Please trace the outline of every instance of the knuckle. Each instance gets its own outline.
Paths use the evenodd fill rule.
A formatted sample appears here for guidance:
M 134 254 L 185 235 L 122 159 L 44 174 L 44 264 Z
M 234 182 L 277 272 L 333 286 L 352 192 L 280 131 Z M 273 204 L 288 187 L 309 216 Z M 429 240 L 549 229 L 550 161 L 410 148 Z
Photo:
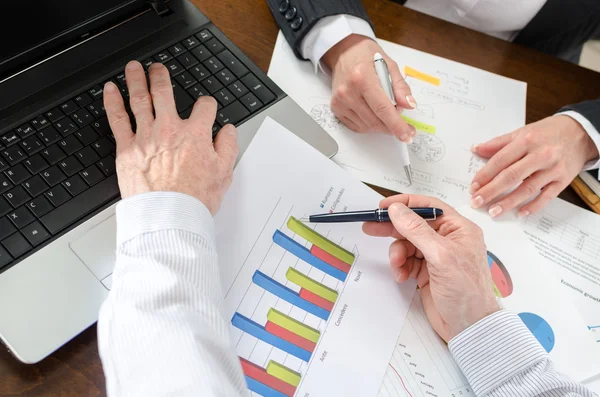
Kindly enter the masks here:
M 542 150 L 541 155 L 544 160 L 549 160 L 552 162 L 557 162 L 560 158 L 560 153 L 559 149 L 553 146 L 547 146 Z
M 535 143 L 535 142 L 537 138 L 535 131 L 531 129 L 528 129 L 522 133 L 522 138 L 527 145 L 531 145 L 531 144 Z
M 388 112 L 389 108 L 390 105 L 391 107 L 391 103 L 389 106 L 387 103 L 380 103 L 375 106 L 374 111 L 375 115 L 380 118 L 384 117 Z
M 503 179 L 507 182 L 511 184 L 514 184 L 520 181 L 519 175 L 516 170 L 512 167 L 511 167 L 504 169 L 502 172 Z
M 137 94 L 130 97 L 130 105 L 133 107 L 148 107 L 152 105 L 152 102 L 151 97 L 148 93 L 145 93 L 141 94 Z
M 536 194 L 538 190 L 538 189 L 534 184 L 529 181 L 524 181 L 522 185 L 523 192 L 529 197 L 530 197 Z
M 341 85 L 336 88 L 336 91 L 332 100 L 334 100 L 338 103 L 341 104 L 347 102 L 350 96 L 350 88 L 346 85 Z
M 350 73 L 349 80 L 353 85 L 360 86 L 363 84 L 364 80 L 364 74 L 362 68 L 360 66 L 354 67 Z

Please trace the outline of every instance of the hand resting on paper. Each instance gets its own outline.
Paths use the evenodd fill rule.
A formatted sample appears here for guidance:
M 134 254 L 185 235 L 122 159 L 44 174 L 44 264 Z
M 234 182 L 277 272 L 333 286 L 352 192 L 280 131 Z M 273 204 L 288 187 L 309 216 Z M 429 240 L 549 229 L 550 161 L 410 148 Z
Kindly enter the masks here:
M 334 46 L 323 56 L 323 62 L 331 70 L 333 79 L 332 84 L 333 94 L 331 104 L 332 110 L 339 120 L 349 128 L 359 133 L 374 132 L 380 132 L 394 135 L 404 142 L 409 142 L 416 134 L 415 128 L 407 124 L 401 117 L 401 109 L 412 109 L 416 108 L 416 102 L 395 61 L 389 58 L 378 44 L 369 38 L 358 35 L 351 35 Z M 382 54 L 388 66 L 392 79 L 394 92 L 398 108 L 394 107 L 382 88 L 375 70 L 374 56 L 377 52 Z
M 390 247 L 390 263 L 393 276 L 397 282 L 403 282 L 411 278 L 415 278 L 420 289 L 420 294 L 427 317 L 433 328 L 447 342 L 475 323 L 500 309 L 493 290 L 493 284 L 487 262 L 487 253 L 482 231 L 478 226 L 459 214 L 456 210 L 435 198 L 415 195 L 399 195 L 384 199 L 380 204 L 380 208 L 388 208 L 392 223 L 365 223 L 362 228 L 367 235 L 383 237 L 392 237 L 396 239 Z M 443 216 L 434 221 L 426 222 L 407 207 L 440 207 L 444 212 Z
M 492 217 L 496 217 L 519 206 L 519 216 L 525 216 L 538 212 L 561 192 L 581 171 L 585 163 L 599 157 L 596 145 L 585 130 L 577 121 L 566 115 L 557 115 L 542 120 L 519 129 L 509 134 L 498 137 L 487 142 L 473 147 L 473 152 L 490 160 L 474 177 L 471 188 L 473 208 L 478 208 L 490 204 L 489 212 Z M 517 186 L 510 194 L 498 200 L 500 196 Z M 537 195 L 535 199 L 520 207 Z
M 152 191 L 171 191 L 187 194 L 200 200 L 213 215 L 218 211 L 224 195 L 231 183 L 233 168 L 238 152 L 236 128 L 231 125 L 224 126 L 212 144 L 212 128 L 216 115 L 217 104 L 213 98 L 201 97 L 195 104 L 189 119 L 181 121 L 177 112 L 169 72 L 161 63 L 154 63 L 149 69 L 150 91 L 148 87 L 143 67 L 138 61 L 131 61 L 126 68 L 126 79 L 130 97 L 130 105 L 136 120 L 138 130 L 134 133 L 119 90 L 113 83 L 107 83 L 104 90 L 104 102 L 109 122 L 117 144 L 116 164 L 119 184 L 123 198 Z

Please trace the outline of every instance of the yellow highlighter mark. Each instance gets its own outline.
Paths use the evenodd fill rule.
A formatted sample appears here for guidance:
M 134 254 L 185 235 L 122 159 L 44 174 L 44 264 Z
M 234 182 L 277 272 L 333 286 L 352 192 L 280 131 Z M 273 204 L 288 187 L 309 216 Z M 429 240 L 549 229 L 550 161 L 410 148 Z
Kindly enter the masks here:
M 434 135 L 436 132 L 436 127 L 419 121 L 415 120 L 404 115 L 402 115 L 402 118 L 409 124 L 419 131 L 420 131 Z
M 417 70 L 406 65 L 404 71 L 406 76 L 410 76 L 416 79 L 432 84 L 436 86 L 440 86 L 441 82 L 439 78 L 429 75 L 423 72 Z

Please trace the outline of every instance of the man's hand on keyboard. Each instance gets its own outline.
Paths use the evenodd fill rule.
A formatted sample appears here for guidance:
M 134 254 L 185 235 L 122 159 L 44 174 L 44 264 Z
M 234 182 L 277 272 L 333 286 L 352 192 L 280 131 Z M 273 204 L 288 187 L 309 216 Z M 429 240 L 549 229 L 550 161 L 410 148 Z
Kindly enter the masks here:
M 130 97 L 129 101 L 137 126 L 137 132 L 133 132 L 129 116 L 118 88 L 112 83 L 107 83 L 104 90 L 104 102 L 109 122 L 117 144 L 117 171 L 120 189 L 123 198 L 150 191 L 172 191 L 188 194 L 202 201 L 213 215 L 218 211 L 223 197 L 230 184 L 234 165 L 238 152 L 236 128 L 227 124 L 217 136 L 213 146 L 212 127 L 215 120 L 217 105 L 213 98 L 201 97 L 195 104 L 189 119 L 182 121 L 177 112 L 169 72 L 163 64 L 153 63 L 149 69 L 150 91 L 142 65 L 134 60 L 126 66 L 126 79 Z

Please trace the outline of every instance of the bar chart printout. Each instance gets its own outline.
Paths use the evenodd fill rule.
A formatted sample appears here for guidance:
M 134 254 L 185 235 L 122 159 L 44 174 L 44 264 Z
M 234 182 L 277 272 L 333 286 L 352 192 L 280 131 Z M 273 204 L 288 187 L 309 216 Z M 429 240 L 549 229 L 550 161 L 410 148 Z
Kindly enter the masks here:
M 254 393 L 267 397 L 293 396 L 302 379 L 300 372 L 285 365 L 289 360 L 298 369 L 307 367 L 322 335 L 318 327 L 326 325 L 339 295 L 338 289 L 342 287 L 356 258 L 355 254 L 325 237 L 290 215 L 286 223 L 288 234 L 278 229 L 272 235 L 272 245 L 282 248 L 285 255 L 290 255 L 297 264 L 300 260 L 308 266 L 303 268 L 286 265 L 282 270 L 286 280 L 277 280 L 257 269 L 252 277 L 252 283 L 270 297 L 275 298 L 276 304 L 281 301 L 287 302 L 287 311 L 277 309 L 275 304 L 267 309 L 266 321 L 259 323 L 237 311 L 233 316 L 230 323 L 245 334 L 268 346 L 278 359 L 270 359 L 262 365 L 240 356 L 240 360 L 249 390 Z M 297 310 L 305 312 L 304 321 L 292 316 L 292 312 L 301 313 Z M 324 275 L 318 279 L 314 278 L 312 268 L 316 269 Z M 293 234 L 304 240 L 304 244 L 293 238 Z M 324 279 L 329 281 L 326 286 Z

